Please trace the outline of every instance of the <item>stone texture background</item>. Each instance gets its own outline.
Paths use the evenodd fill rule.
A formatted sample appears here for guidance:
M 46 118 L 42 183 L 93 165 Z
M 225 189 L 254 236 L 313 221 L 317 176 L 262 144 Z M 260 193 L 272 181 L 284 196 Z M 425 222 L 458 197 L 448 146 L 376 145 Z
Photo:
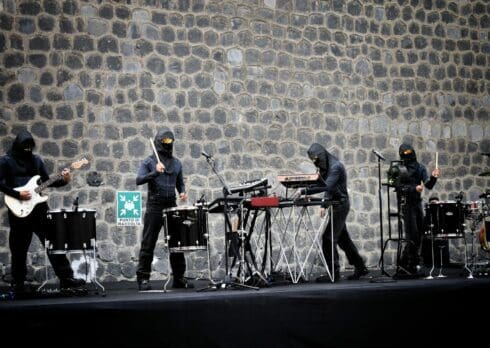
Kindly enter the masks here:
M 72 185 L 50 191 L 50 207 L 70 208 L 74 197 L 79 196 L 81 207 L 97 209 L 98 278 L 107 281 L 134 279 L 142 227 L 118 227 L 115 223 L 115 197 L 117 190 L 147 190 L 134 184 L 139 161 L 152 152 L 148 140 L 160 126 L 167 125 L 176 132 L 176 155 L 183 161 L 191 204 L 204 194 L 209 202 L 221 195 L 221 185 L 201 155 L 201 150 L 216 155 L 218 168 L 230 184 L 268 176 L 275 192 L 283 194 L 275 176 L 309 169 L 305 151 L 312 142 L 320 142 L 342 159 L 348 168 L 352 208 L 348 223 L 352 235 L 371 268 L 377 266 L 379 247 L 378 174 L 373 148 L 380 150 L 389 160 L 396 160 L 399 143 L 410 140 L 415 147 L 420 161 L 433 169 L 437 150 L 443 176 L 433 191 L 443 199 L 450 199 L 463 190 L 466 200 L 474 200 L 489 187 L 489 179 L 477 175 L 489 169 L 488 159 L 479 152 L 490 152 L 490 41 L 490 5 L 489 1 L 403 0 L 396 1 L 278 0 L 211 1 L 207 0 L 136 0 L 106 1 L 58 0 L 26 1 L 0 0 L 0 123 L 1 149 L 4 154 L 18 129 L 27 128 L 36 137 L 39 152 L 53 173 L 84 154 L 92 154 L 90 165 L 74 174 Z M 222 270 L 223 239 L 220 232 L 221 219 L 210 215 L 210 230 L 217 235 L 212 242 L 212 269 Z M 9 276 L 9 262 L 7 213 L 1 199 L 0 260 L 3 275 Z M 44 253 L 37 239 L 29 252 L 29 276 L 38 282 L 44 278 Z M 206 273 L 207 263 L 205 253 L 189 253 L 188 262 L 189 276 Z M 154 278 L 163 277 L 168 271 L 163 249 L 157 246 Z M 90 188 L 85 182 L 89 171 L 101 174 L 104 185 Z M 393 250 L 388 250 L 386 264 L 393 263 Z M 457 243 L 452 256 L 459 258 Z M 389 164 L 383 163 L 383 178 Z

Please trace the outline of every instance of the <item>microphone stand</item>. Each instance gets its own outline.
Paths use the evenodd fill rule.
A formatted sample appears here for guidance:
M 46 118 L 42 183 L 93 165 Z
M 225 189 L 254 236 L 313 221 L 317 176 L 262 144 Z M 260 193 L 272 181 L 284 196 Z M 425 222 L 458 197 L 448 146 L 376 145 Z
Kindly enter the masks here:
M 230 286 L 258 290 L 259 288 L 254 287 L 239 283 L 233 282 L 231 280 L 231 276 L 227 273 L 229 273 L 229 269 L 228 260 L 229 256 L 228 247 L 229 245 L 227 233 L 228 225 L 227 221 L 228 215 L 228 195 L 231 195 L 232 193 L 230 189 L 222 175 L 218 173 L 215 167 L 215 162 L 212 156 L 203 154 L 206 158 L 207 163 L 209 164 L 212 170 L 218 178 L 223 186 L 224 204 L 223 208 L 224 218 L 225 244 L 225 277 L 224 281 L 216 283 L 212 281 L 208 288 L 202 289 L 200 291 L 208 289 L 215 289 L 213 290 L 225 289 Z
M 395 282 L 395 280 L 385 271 L 384 266 L 384 247 L 383 224 L 382 194 L 381 171 L 381 161 L 385 159 L 380 156 L 381 155 L 374 151 L 373 152 L 376 156 L 378 160 L 378 188 L 379 210 L 380 232 L 380 247 L 381 253 L 379 263 L 378 263 L 380 267 L 381 273 L 379 277 L 373 277 L 369 282 L 376 283 Z

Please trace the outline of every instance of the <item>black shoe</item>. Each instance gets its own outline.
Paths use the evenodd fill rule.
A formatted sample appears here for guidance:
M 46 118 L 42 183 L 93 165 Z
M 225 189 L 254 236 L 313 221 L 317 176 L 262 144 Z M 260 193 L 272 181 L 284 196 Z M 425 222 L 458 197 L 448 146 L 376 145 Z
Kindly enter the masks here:
M 86 284 L 86 283 L 83 279 L 79 279 L 71 277 L 67 277 L 69 278 L 64 278 L 60 279 L 60 288 L 63 289 L 77 289 L 84 288 Z
M 363 276 L 367 275 L 369 272 L 369 270 L 365 267 L 361 267 L 363 268 L 355 268 L 353 274 L 347 277 L 348 280 L 358 280 Z
M 182 277 L 183 278 L 174 278 L 172 286 L 174 288 L 194 288 L 194 284 L 188 282 L 186 278 Z
M 16 294 L 28 294 L 32 292 L 30 287 L 28 286 L 23 282 L 12 282 L 10 286 L 11 291 Z
M 148 291 L 152 289 L 151 285 L 149 281 L 149 280 L 144 279 L 146 280 L 138 280 L 138 287 L 139 291 Z

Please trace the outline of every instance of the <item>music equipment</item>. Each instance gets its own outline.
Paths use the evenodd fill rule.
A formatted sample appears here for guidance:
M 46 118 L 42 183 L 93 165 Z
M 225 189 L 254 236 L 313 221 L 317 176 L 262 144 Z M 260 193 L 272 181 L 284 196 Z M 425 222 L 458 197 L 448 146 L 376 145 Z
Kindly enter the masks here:
M 273 197 L 252 197 L 250 200 L 250 206 L 254 208 L 279 207 L 279 197 L 275 196 L 271 196 Z
M 84 251 L 93 248 L 93 243 L 96 237 L 96 211 L 91 209 L 78 209 L 77 211 L 69 210 L 49 210 L 47 213 L 47 222 L 48 226 L 46 239 L 48 244 L 47 248 L 50 253 L 57 254 L 62 254 L 68 251 Z
M 459 202 L 442 202 L 438 203 L 430 203 L 425 205 L 425 225 L 424 230 L 427 235 L 430 235 L 434 238 L 460 238 L 464 237 L 464 213 L 465 209 L 463 204 Z
M 229 190 L 231 194 L 236 193 L 246 193 L 267 188 L 268 180 L 267 178 L 263 178 L 261 179 L 256 179 L 248 181 L 245 181 L 237 185 L 229 187 Z
M 288 188 L 299 188 L 317 184 L 321 183 L 322 180 L 318 172 L 313 174 L 303 174 L 281 175 L 277 176 L 278 181 L 284 186 Z
M 490 230 L 490 217 L 486 217 L 483 225 L 480 231 L 479 236 L 480 243 L 481 247 L 484 251 L 486 251 L 490 252 L 490 241 L 488 237 L 488 234 Z
M 179 252 L 201 250 L 205 250 L 207 246 L 207 238 L 208 234 L 207 227 L 207 210 L 193 206 L 180 206 L 169 208 L 163 210 L 164 225 L 165 235 L 169 237 L 169 252 Z
M 48 196 L 42 195 L 42 191 L 54 182 L 63 178 L 62 174 L 59 174 L 50 178 L 45 183 L 38 184 L 40 178 L 39 174 L 31 178 L 25 186 L 15 188 L 16 191 L 29 191 L 31 195 L 31 199 L 27 200 L 20 200 L 11 196 L 5 195 L 4 199 L 7 206 L 14 215 L 20 218 L 26 217 L 30 214 L 37 204 L 48 201 Z M 81 160 L 74 162 L 70 165 L 71 169 L 78 169 L 89 162 L 86 158 L 82 158 Z
M 220 197 L 210 202 L 208 212 L 211 213 L 224 213 L 225 211 L 225 202 L 229 210 L 234 210 L 238 208 L 240 204 L 244 199 L 243 197 Z

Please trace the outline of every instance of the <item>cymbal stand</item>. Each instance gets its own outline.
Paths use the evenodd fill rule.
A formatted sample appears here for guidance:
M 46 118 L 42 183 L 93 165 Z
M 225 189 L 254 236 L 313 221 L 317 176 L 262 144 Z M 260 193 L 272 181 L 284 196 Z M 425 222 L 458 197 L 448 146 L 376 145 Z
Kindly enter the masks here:
M 246 251 L 247 234 L 246 233 L 244 223 L 243 208 L 243 204 L 244 200 L 242 200 L 239 205 L 240 217 L 239 219 L 240 223 L 239 227 L 237 231 L 239 235 L 240 241 L 241 241 L 239 249 L 240 258 L 239 275 L 240 285 L 252 289 L 259 290 L 259 287 L 250 286 L 245 284 L 246 280 L 245 273 L 247 263 L 245 255 Z M 256 272 L 256 268 L 255 270 L 254 274 Z
M 471 260 L 470 267 L 474 273 L 475 272 L 478 265 L 479 266 L 480 265 L 477 261 L 479 255 L 478 251 L 479 249 L 475 247 L 475 240 L 477 237 L 478 233 L 478 225 L 481 221 L 485 221 L 484 220 L 480 213 L 477 217 L 478 218 L 474 218 L 470 219 L 472 220 L 470 225 L 471 239 L 471 253 L 470 258 Z

